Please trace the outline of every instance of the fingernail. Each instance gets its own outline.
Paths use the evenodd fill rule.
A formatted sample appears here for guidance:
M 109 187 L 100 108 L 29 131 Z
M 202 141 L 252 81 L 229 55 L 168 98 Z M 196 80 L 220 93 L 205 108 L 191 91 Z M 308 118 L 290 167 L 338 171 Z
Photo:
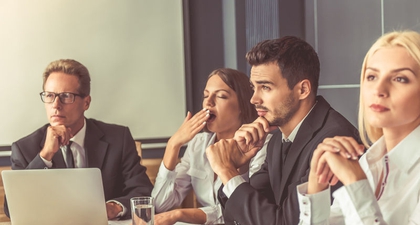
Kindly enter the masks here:
M 336 147 L 334 147 L 334 149 L 336 152 L 340 152 L 340 149 Z
M 204 121 L 203 124 L 204 126 L 206 123 L 206 121 Z
M 211 112 L 208 110 L 205 112 L 208 114 Z
M 346 157 L 349 158 L 353 157 L 348 153 L 346 153 Z
M 205 111 L 208 109 L 204 108 L 201 110 Z
M 354 160 L 358 160 L 358 157 L 357 156 L 353 156 L 352 159 Z

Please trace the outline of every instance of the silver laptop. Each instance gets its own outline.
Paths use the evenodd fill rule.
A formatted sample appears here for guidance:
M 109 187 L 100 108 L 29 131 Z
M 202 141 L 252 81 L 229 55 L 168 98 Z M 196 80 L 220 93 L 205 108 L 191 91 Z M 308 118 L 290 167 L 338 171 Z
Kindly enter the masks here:
M 12 225 L 18 225 L 36 224 L 43 225 L 103 225 L 108 225 L 102 182 L 100 170 L 96 168 L 80 168 L 76 169 L 52 169 L 30 170 L 8 170 L 2 171 L 2 177 Z

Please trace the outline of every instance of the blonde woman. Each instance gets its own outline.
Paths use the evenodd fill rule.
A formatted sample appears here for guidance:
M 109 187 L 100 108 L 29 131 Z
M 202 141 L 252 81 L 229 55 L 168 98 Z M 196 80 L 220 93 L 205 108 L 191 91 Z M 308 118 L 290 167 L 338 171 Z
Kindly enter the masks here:
M 308 183 L 298 186 L 301 224 L 420 224 L 420 149 L 420 34 L 412 31 L 386 33 L 376 41 L 366 55 L 361 71 L 360 94 L 359 127 L 364 145 L 369 148 L 359 161 L 352 158 L 363 153 L 364 146 L 357 143 L 353 138 L 343 137 L 338 137 L 326 139 L 317 147 L 311 162 L 311 169 Z M 334 199 L 333 205 L 329 208 L 329 184 L 334 185 L 339 180 L 345 185 L 333 193 Z

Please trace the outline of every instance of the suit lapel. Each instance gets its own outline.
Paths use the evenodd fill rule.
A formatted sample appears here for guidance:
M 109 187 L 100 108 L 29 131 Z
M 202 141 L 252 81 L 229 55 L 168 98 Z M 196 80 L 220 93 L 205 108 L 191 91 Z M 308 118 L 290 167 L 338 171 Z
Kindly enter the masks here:
M 319 96 L 317 98 L 318 102 L 308 116 L 306 117 L 298 131 L 296 136 L 290 149 L 283 167 L 282 176 L 280 187 L 280 193 L 282 196 L 285 192 L 285 187 L 287 182 L 293 174 L 292 172 L 299 162 L 298 161 L 299 156 L 305 148 L 307 144 L 313 137 L 322 126 L 327 115 L 330 105 L 325 101 L 323 97 Z M 316 149 L 311 149 L 312 151 Z
M 104 136 L 104 134 L 101 129 L 96 126 L 90 119 L 86 119 L 86 130 L 84 147 L 85 149 L 87 160 L 87 167 L 91 167 L 102 168 L 102 166 L 108 147 L 108 143 L 105 142 L 100 139 Z

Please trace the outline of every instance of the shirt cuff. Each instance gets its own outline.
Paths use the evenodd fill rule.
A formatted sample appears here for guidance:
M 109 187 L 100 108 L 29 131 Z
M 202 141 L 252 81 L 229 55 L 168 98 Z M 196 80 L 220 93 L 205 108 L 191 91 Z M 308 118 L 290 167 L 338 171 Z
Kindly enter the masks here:
M 304 222 L 304 224 L 316 224 L 321 223 L 328 220 L 330 213 L 330 188 L 314 194 L 307 194 L 308 182 L 297 186 L 298 199 L 299 203 L 300 213 L 300 220 Z
M 238 175 L 229 180 L 223 188 L 223 191 L 225 195 L 229 198 L 238 186 L 243 183 L 246 182 L 241 175 Z
M 127 211 L 126 207 L 119 202 L 114 200 L 110 200 L 105 203 L 115 203 L 121 206 L 123 210 L 117 214 L 116 218 L 119 218 L 125 215 Z
M 384 221 L 378 204 L 374 193 L 368 181 L 369 180 L 364 179 L 342 187 L 337 190 L 333 193 L 334 198 L 343 210 L 342 209 L 343 213 L 346 223 L 353 224 L 378 224 Z
M 223 222 L 222 220 L 221 222 L 222 214 L 221 215 L 222 210 L 220 204 L 210 206 L 202 207 L 198 208 L 203 211 L 206 215 L 206 223 L 204 224 L 215 224 Z M 220 215 L 218 215 L 219 213 L 217 212 L 220 212 Z
M 39 155 L 42 160 L 47 167 L 50 168 L 51 168 L 53 164 L 52 165 L 52 161 L 49 161 L 44 158 L 40 155 Z

